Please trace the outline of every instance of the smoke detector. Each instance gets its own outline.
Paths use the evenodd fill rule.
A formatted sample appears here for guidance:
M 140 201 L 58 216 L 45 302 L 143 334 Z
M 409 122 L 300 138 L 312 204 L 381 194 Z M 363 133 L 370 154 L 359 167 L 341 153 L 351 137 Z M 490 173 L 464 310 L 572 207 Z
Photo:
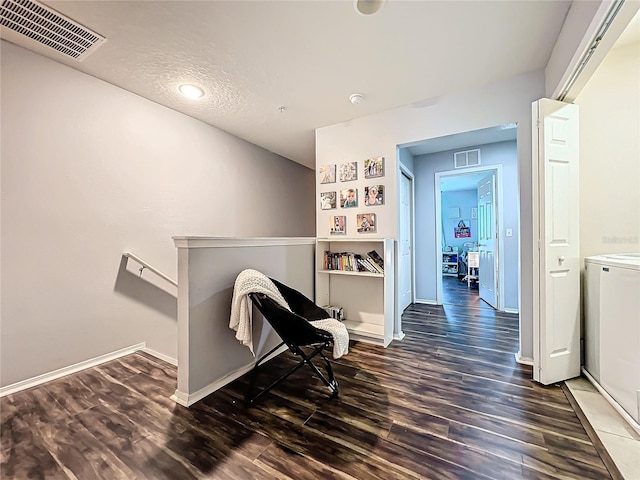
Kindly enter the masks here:
M 349 96 L 349 99 L 352 104 L 357 104 L 361 103 L 364 99 L 364 95 L 359 93 L 354 93 Z

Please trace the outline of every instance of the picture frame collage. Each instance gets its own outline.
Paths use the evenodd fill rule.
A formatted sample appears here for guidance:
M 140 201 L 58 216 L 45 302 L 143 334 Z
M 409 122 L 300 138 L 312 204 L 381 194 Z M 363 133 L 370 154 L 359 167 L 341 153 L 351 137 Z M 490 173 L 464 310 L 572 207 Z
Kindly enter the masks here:
M 369 207 L 384 205 L 385 195 L 385 186 L 375 181 L 361 187 L 346 185 L 341 185 L 332 191 L 325 191 L 320 193 L 320 206 L 321 210 L 343 209 Z M 322 165 L 319 169 L 320 185 L 328 184 L 353 182 L 358 180 L 358 161 L 353 161 L 337 165 L 337 164 Z M 365 180 L 374 179 L 384 177 L 384 157 L 372 157 L 362 161 L 362 172 Z M 377 215 L 373 212 L 358 212 L 356 214 L 356 232 L 361 233 L 377 233 Z M 330 220 L 330 234 L 341 235 L 347 234 L 347 215 L 331 215 Z

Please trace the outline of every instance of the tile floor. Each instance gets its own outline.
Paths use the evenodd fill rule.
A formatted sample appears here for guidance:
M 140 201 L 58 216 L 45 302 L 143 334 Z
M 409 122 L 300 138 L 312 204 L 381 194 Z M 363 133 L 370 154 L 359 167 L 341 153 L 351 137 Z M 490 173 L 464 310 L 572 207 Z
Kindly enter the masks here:
M 623 476 L 627 480 L 640 480 L 640 437 L 586 378 L 581 377 L 565 382 L 568 387 Z

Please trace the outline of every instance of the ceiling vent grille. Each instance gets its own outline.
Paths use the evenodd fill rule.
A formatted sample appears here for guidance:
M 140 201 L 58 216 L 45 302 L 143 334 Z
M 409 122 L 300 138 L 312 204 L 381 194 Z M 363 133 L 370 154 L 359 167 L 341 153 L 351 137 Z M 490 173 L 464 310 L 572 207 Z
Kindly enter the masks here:
M 68 57 L 81 61 L 107 40 L 100 35 L 91 31 L 74 21 L 39 3 L 29 0 L 2 0 L 0 11 L 0 23 L 2 27 L 2 37 L 27 48 L 35 49 L 33 41 L 55 50 Z M 17 37 L 13 32 L 19 34 Z
M 454 168 L 462 168 L 478 166 L 480 165 L 480 149 L 471 150 L 458 152 L 454 152 Z

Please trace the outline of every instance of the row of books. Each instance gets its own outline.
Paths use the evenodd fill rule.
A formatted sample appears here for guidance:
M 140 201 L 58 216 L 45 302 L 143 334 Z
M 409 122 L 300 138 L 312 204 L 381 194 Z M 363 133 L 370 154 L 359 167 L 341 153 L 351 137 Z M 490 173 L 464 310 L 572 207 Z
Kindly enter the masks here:
M 384 274 L 384 261 L 376 251 L 372 250 L 365 255 L 358 254 L 351 252 L 341 252 L 339 253 L 327 251 L 324 252 L 324 260 L 323 269 L 328 270 L 359 271 Z

